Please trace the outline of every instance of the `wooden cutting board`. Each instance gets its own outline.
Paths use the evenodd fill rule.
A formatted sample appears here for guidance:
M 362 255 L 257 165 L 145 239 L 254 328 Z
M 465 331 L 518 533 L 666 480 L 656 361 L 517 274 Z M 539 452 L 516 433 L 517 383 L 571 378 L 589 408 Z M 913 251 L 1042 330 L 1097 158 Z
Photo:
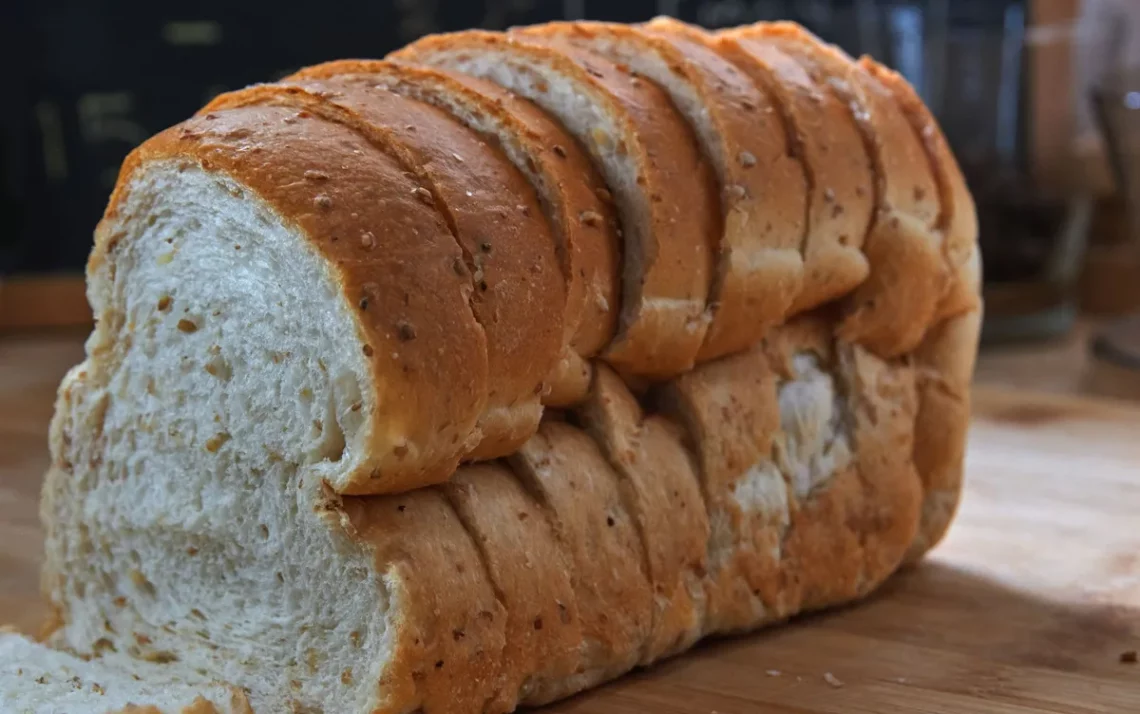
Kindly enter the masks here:
M 563 714 L 726 714 L 772 712 L 795 714 L 1039 714 L 1095 714 L 1140 712 L 1140 665 L 1121 661 L 1140 648 L 1140 409 L 1108 402 L 978 389 L 964 503 L 950 536 L 924 564 L 898 575 L 866 603 L 749 636 L 702 645 L 694 652 L 550 708 Z M 0 343 L 0 619 L 33 629 L 44 613 L 36 598 L 39 545 L 36 505 L 39 477 L 46 463 L 45 436 L 55 382 L 82 353 L 75 338 Z

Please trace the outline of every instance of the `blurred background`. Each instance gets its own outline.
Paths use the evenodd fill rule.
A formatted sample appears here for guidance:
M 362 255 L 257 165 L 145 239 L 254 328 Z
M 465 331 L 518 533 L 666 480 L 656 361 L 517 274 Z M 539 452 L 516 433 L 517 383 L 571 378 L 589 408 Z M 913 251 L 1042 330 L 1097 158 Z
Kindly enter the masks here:
M 1140 69 L 1140 5 L 1138 0 L 397 0 L 298 2 L 207 2 L 175 4 L 122 0 L 6 0 L 0 8 L 0 46 L 8 71 L 0 129 L 0 337 L 69 327 L 81 331 L 90 324 L 81 277 L 92 234 L 125 153 L 156 131 L 184 119 L 218 92 L 285 75 L 303 65 L 340 57 L 377 57 L 426 33 L 472 27 L 497 28 L 561 18 L 641 21 L 663 13 L 712 28 L 770 19 L 793 19 L 855 55 L 869 53 L 900 70 L 915 86 L 942 123 L 978 200 L 986 275 L 987 317 L 978 379 L 1057 391 L 1083 390 L 1140 398 L 1140 322 L 1130 316 L 1140 310 Z

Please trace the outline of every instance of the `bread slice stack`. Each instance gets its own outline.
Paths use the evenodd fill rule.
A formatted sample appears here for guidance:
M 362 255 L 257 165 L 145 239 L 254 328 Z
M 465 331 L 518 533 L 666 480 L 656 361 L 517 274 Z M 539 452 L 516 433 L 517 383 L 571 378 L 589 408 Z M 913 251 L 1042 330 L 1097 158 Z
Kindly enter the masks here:
M 794 25 L 763 24 L 713 33 L 664 18 L 642 25 L 577 23 L 429 36 L 380 61 L 337 61 L 216 98 L 194 117 L 146 141 L 126 159 L 88 261 L 89 298 L 98 320 L 83 361 L 59 388 L 42 508 L 47 537 L 43 585 L 58 614 L 50 645 L 121 668 L 138 660 L 162 661 L 190 683 L 230 682 L 261 712 L 503 712 L 564 697 L 684 650 L 703 637 L 744 631 L 859 598 L 939 541 L 957 504 L 980 312 L 974 206 L 938 127 L 904 80 L 867 58 L 856 62 Z

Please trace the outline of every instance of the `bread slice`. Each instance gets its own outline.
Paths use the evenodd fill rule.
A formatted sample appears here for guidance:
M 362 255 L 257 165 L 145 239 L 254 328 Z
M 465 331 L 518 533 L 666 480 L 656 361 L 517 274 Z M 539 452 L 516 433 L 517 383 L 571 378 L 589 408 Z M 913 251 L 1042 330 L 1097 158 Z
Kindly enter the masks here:
M 251 88 L 216 97 L 202 112 L 259 104 L 299 105 L 294 96 L 315 96 L 352 115 L 356 127 L 366 126 L 369 134 L 380 133 L 403 149 L 425 192 L 423 199 L 438 206 L 462 250 L 474 287 L 472 311 L 486 334 L 488 379 L 487 405 L 477 424 L 479 437 L 464 456 L 470 460 L 500 457 L 516 450 L 534 431 L 541 416 L 540 394 L 562 348 L 562 317 L 565 305 L 564 284 L 557 265 L 554 242 L 531 187 L 500 153 L 439 110 L 378 87 L 365 76 L 307 80 Z
M 702 579 L 709 535 L 709 524 L 692 459 L 682 446 L 678 427 L 657 415 L 646 417 L 628 388 L 612 370 L 598 366 L 589 399 L 579 410 L 584 429 L 595 439 L 618 474 L 626 507 L 638 524 L 647 571 L 655 598 L 652 629 L 642 651 L 642 663 L 649 663 L 690 647 L 704 634 L 705 593 Z
M 338 492 L 396 491 L 446 479 L 468 449 L 488 400 L 486 335 L 468 305 L 473 290 L 463 254 L 420 181 L 370 137 L 314 114 L 326 105 L 314 99 L 302 109 L 270 105 L 205 113 L 154 137 L 128 156 L 100 227 L 89 264 L 89 296 L 98 325 L 88 345 L 93 379 L 106 394 L 132 395 L 144 403 L 130 428 L 139 429 L 168 409 L 198 404 L 183 414 L 184 424 L 161 438 L 212 463 L 218 453 L 240 451 L 248 469 L 266 469 L 283 454 L 301 452 L 308 463 L 326 463 L 329 485 Z M 260 425 L 283 410 L 291 419 L 270 434 Z M 204 466 L 187 462 L 188 472 Z
M 924 148 L 889 90 L 835 47 L 827 45 L 795 23 L 762 23 L 723 31 L 726 36 L 767 42 L 794 58 L 820 86 L 825 86 L 850 109 L 869 153 L 875 175 L 875 219 L 862 247 L 870 268 L 869 276 L 846 301 L 846 314 L 840 333 L 845 339 L 865 345 L 884 357 L 896 357 L 914 349 L 932 324 L 949 279 L 942 256 L 941 236 L 936 229 L 939 211 L 938 189 Z
M 619 300 L 620 230 L 612 199 L 601 177 L 572 136 L 534 104 L 490 82 L 454 72 L 391 62 L 336 61 L 306 68 L 293 76 L 297 79 L 333 78 L 344 75 L 365 75 L 369 80 L 394 92 L 430 104 L 443 110 L 499 148 L 533 185 L 556 238 L 567 294 L 563 341 L 566 348 L 558 368 L 548 380 L 549 392 L 542 397 L 546 405 L 565 406 L 581 401 L 589 387 L 588 361 L 609 344 L 616 328 Z
M 0 710 L 8 714 L 111 714 L 117 711 L 162 714 L 252 714 L 244 692 L 229 686 L 205 681 L 200 677 L 185 678 L 175 665 L 125 661 L 86 660 L 39 644 L 13 632 L 0 630 Z
M 975 205 L 963 175 L 945 137 L 933 116 L 912 87 L 901 75 L 868 57 L 862 57 L 858 63 L 892 93 L 914 131 L 920 138 L 927 155 L 939 191 L 940 209 L 936 228 L 942 235 L 943 254 L 950 274 L 948 289 L 937 307 L 936 320 L 945 319 L 977 308 L 981 302 L 977 276 L 972 274 L 979 270 L 977 250 L 978 224 Z
M 916 406 L 913 371 L 905 362 L 887 363 L 860 348 L 834 339 L 832 326 L 818 317 L 804 317 L 775 329 L 757 349 L 697 368 L 659 389 L 655 402 L 686 428 L 687 442 L 696 454 L 709 520 L 706 632 L 735 632 L 862 596 L 897 568 L 915 535 L 921 498 L 920 483 L 909 457 Z
M 693 134 L 661 90 L 602 58 L 553 41 L 475 31 L 426 37 L 391 55 L 394 59 L 449 69 L 488 79 L 537 104 L 562 124 L 586 150 L 606 180 L 618 208 L 623 230 L 622 301 L 617 335 L 603 357 L 624 373 L 660 378 L 676 375 L 693 365 L 707 329 L 706 303 L 711 277 L 711 262 L 720 232 L 714 176 L 700 154 Z M 684 195 L 684 203 L 669 198 Z
M 479 548 L 497 597 L 506 611 L 501 682 L 488 708 L 507 712 L 574 675 L 583 636 L 581 619 L 571 581 L 571 565 L 555 535 L 543 507 L 525 490 L 510 470 L 494 463 L 465 467 L 442 490 Z
M 804 259 L 805 269 L 804 285 L 791 308 L 791 313 L 799 313 L 846 296 L 866 279 L 870 269 L 861 248 L 875 214 L 875 180 L 871 160 L 847 104 L 824 84 L 815 81 L 795 59 L 762 36 L 747 36 L 731 33 L 715 34 L 717 50 L 772 95 L 789 128 L 792 150 L 803 162 L 808 182 L 810 201 Z
M 801 286 L 806 194 L 803 166 L 788 151 L 789 142 L 783 122 L 773 108 L 771 98 L 750 79 L 677 22 L 662 20 L 642 27 L 602 22 L 559 22 L 514 30 L 529 36 L 554 37 L 604 57 L 662 88 L 689 124 L 718 179 L 722 220 L 710 302 L 713 318 L 698 358 L 701 362 L 753 346 L 773 325 L 781 323 Z
M 546 410 L 535 434 L 501 461 L 456 467 L 484 439 L 492 377 L 488 370 L 490 326 L 476 320 L 473 285 L 457 228 L 461 196 L 444 202 L 443 180 L 432 180 L 428 150 L 388 117 L 365 117 L 376 84 L 308 79 L 246 93 L 154 138 L 131 156 L 97 236 L 88 275 L 98 324 L 84 361 L 62 383 L 51 434 L 52 466 L 44 484 L 45 590 L 60 617 L 51 643 L 78 654 L 169 662 L 185 672 L 246 688 L 259 711 L 378 713 L 499 711 L 553 700 L 683 650 L 702 636 L 744 630 L 862 596 L 939 537 L 956 501 L 979 311 L 941 315 L 950 292 L 939 292 L 915 352 L 886 359 L 865 336 L 845 336 L 857 314 L 841 304 L 772 328 L 754 348 L 686 370 L 663 384 L 596 364 L 586 399 L 569 412 Z M 585 69 L 602 62 L 570 47 L 493 37 L 445 43 L 444 59 L 496 74 L 495 61 L 535 93 L 548 76 L 602 98 L 610 86 Z M 938 199 L 927 215 L 912 192 L 908 226 L 926 225 L 935 273 L 953 264 L 939 234 L 948 206 Z M 441 146 L 478 136 L 408 92 L 382 95 L 418 118 L 435 116 Z M 520 328 L 554 336 L 536 359 L 558 360 L 570 332 L 558 322 L 571 311 L 560 300 L 532 307 L 554 321 Z M 480 189 L 507 198 L 533 190 L 527 174 L 494 149 L 494 181 Z M 891 146 L 912 140 L 933 187 L 936 163 L 893 94 L 889 105 L 907 122 L 903 139 L 883 134 L 881 121 L 860 135 Z M 955 279 L 976 294 L 979 263 L 968 257 Z M 538 242 L 558 283 L 555 231 Z M 545 219 L 534 192 L 531 217 Z M 527 57 L 547 74 L 528 74 Z
M 981 323 L 981 272 L 976 208 L 963 175 L 938 124 L 909 83 L 901 75 L 864 56 L 859 64 L 891 91 L 926 150 L 939 189 L 940 209 L 937 227 L 942 235 L 943 255 L 951 278 L 934 317 L 937 321 L 913 355 L 917 371 L 920 405 L 915 426 L 914 460 L 926 492 L 922 522 L 909 559 L 917 559 L 939 541 L 948 529 L 960 496 L 970 408 L 970 390 Z
M 574 673 L 560 682 L 548 682 L 531 693 L 525 704 L 540 705 L 619 676 L 638 665 L 651 630 L 654 595 L 646 571 L 639 526 L 626 506 L 620 481 L 594 441 L 579 429 L 561 421 L 548 419 L 530 441 L 508 461 L 527 490 L 544 506 L 557 539 L 570 564 L 570 575 L 581 625 L 582 636 Z

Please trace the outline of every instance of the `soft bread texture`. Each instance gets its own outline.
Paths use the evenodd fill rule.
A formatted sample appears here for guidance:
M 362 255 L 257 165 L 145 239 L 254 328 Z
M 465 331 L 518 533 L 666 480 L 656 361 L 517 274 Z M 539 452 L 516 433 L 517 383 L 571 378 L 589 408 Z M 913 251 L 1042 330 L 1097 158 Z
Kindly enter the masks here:
M 869 276 L 846 299 L 846 316 L 841 329 L 844 337 L 862 344 L 889 358 L 912 351 L 935 321 L 938 305 L 946 289 L 948 276 L 942 254 L 941 236 L 936 229 L 940 205 L 938 188 L 924 148 L 898 102 L 885 86 L 834 46 L 827 45 L 794 23 L 760 23 L 725 31 L 726 36 L 770 43 L 797 61 L 819 85 L 827 87 L 851 112 L 874 167 L 875 217 L 862 246 L 870 268 Z
M 464 457 L 470 459 L 493 458 L 511 453 L 533 433 L 541 416 L 540 396 L 544 378 L 551 372 L 562 343 L 561 319 L 565 301 L 549 225 L 541 216 L 536 197 L 523 178 L 500 153 L 435 108 L 388 91 L 365 77 L 304 80 L 248 89 L 220 96 L 201 111 L 207 113 L 230 107 L 266 104 L 297 106 L 291 99 L 299 90 L 319 98 L 353 116 L 355 126 L 365 125 L 369 134 L 380 133 L 407 152 L 406 164 L 419 168 L 417 176 L 443 214 L 461 249 L 473 283 L 472 312 L 487 336 L 487 408 L 477 424 L 479 439 Z M 416 339 L 414 324 L 402 330 L 409 341 Z
M 469 305 L 474 289 L 461 252 L 442 217 L 424 199 L 425 188 L 396 161 L 350 127 L 314 116 L 322 105 L 314 101 L 305 108 L 258 106 L 200 115 L 149 140 L 129 156 L 96 237 L 89 265 L 89 299 L 99 323 L 88 344 L 99 379 L 110 379 L 141 340 L 130 331 L 143 324 L 191 341 L 202 369 L 218 380 L 217 398 L 227 398 L 238 389 L 251 390 L 242 415 L 234 415 L 234 428 L 248 427 L 285 399 L 302 402 L 294 432 L 271 437 L 253 467 L 300 439 L 319 459 L 321 450 L 345 452 L 328 480 L 338 492 L 396 491 L 447 478 L 477 433 L 474 425 L 486 408 L 488 389 L 486 338 Z M 241 355 L 208 353 L 226 341 L 207 332 L 245 330 L 227 319 L 247 320 Z M 250 381 L 260 371 L 291 381 L 311 377 L 321 381 L 325 392 L 299 384 L 288 394 L 286 382 L 264 391 Z M 203 429 L 188 446 L 202 449 L 209 438 L 229 439 L 225 428 Z M 216 294 L 193 294 L 184 288 L 198 280 L 217 288 Z M 243 360 L 248 377 L 229 383 L 237 358 Z M 341 364 L 332 366 L 306 345 L 328 345 L 320 351 Z M 311 316 L 312 295 L 324 300 L 320 317 Z M 149 395 L 156 388 L 139 384 L 122 387 Z M 181 368 L 172 365 L 167 380 L 180 380 Z M 154 278 L 133 279 L 136 268 Z
M 616 374 L 602 366 L 576 419 L 583 429 L 550 418 L 508 464 L 462 466 L 449 484 L 383 497 L 337 497 L 314 478 L 316 470 L 290 451 L 260 474 L 230 467 L 217 472 L 217 485 L 188 482 L 185 452 L 148 448 L 155 471 L 119 469 L 124 456 L 93 451 L 100 441 L 115 441 L 113 408 L 100 418 L 100 390 L 79 370 L 64 385 L 53 435 L 57 461 L 44 489 L 50 521 L 45 578 L 63 617 L 53 642 L 86 654 L 102 648 L 135 657 L 177 657 L 182 667 L 214 673 L 249 690 L 258 710 L 506 712 L 517 705 L 543 703 L 684 650 L 702 636 L 740 631 L 864 595 L 897 567 L 916 536 L 922 488 L 910 459 L 915 409 L 914 370 L 904 361 L 887 363 L 860 347 L 834 340 L 832 323 L 811 317 L 776 329 L 761 347 L 739 358 L 758 379 L 738 385 L 720 376 L 726 362 L 712 363 L 661 389 L 674 394 L 675 409 L 647 413 Z M 732 439 L 739 421 L 721 385 L 769 425 Z M 702 453 L 691 448 L 708 434 L 725 434 L 741 456 L 725 464 L 713 443 Z M 86 502 L 132 504 L 102 509 L 99 519 L 79 517 L 82 529 L 65 528 L 63 518 Z M 204 504 L 202 513 L 188 513 L 182 505 L 192 498 Z M 203 583 L 222 583 L 225 590 L 202 592 Z
M 153 712 L 157 714 L 251 714 L 247 698 L 241 691 L 227 685 L 203 681 L 200 676 L 188 679 L 172 665 L 85 660 L 32 641 L 13 632 L 0 631 L 0 710 L 8 714 L 112 714 L 116 712 Z
M 620 230 L 610 194 L 603 180 L 573 138 L 536 105 L 490 82 L 452 72 L 391 62 L 336 61 L 306 68 L 294 75 L 295 79 L 360 77 L 392 91 L 437 106 L 499 147 L 534 186 L 558 242 L 558 252 L 566 286 L 565 349 L 556 371 L 548 380 L 549 391 L 542 396 L 544 404 L 564 407 L 582 400 L 589 385 L 589 359 L 597 355 L 610 342 L 616 327 L 619 296 Z
M 395 59 L 455 70 L 492 81 L 538 104 L 561 123 L 587 151 L 604 176 L 618 208 L 623 234 L 622 302 L 617 335 L 606 351 L 605 359 L 625 373 L 666 379 L 693 366 L 708 326 L 706 304 L 719 232 L 719 215 L 713 171 L 700 154 L 695 136 L 661 89 L 608 60 L 558 41 L 557 33 L 544 34 L 541 28 L 522 37 L 475 31 L 426 37 L 391 55 Z M 668 199 L 685 195 L 685 202 Z
M 722 233 L 717 248 L 710 302 L 713 317 L 697 359 L 702 361 L 739 351 L 757 342 L 772 326 L 781 323 L 801 287 L 803 267 L 801 252 L 806 202 L 804 173 L 800 162 L 788 153 L 789 140 L 767 94 L 748 77 L 676 23 L 661 21 L 642 27 L 596 22 L 555 23 L 517 30 L 523 34 L 557 38 L 601 56 L 662 87 L 685 118 L 718 177 Z
M 89 297 L 98 320 L 85 358 L 61 384 L 50 439 L 53 463 L 44 483 L 45 591 L 58 615 L 51 645 L 126 667 L 164 662 L 200 682 L 227 681 L 247 691 L 257 711 L 364 714 L 505 712 L 558 699 L 681 652 L 705 636 L 741 632 L 862 597 L 941 538 L 957 505 L 981 306 L 974 208 L 943 138 L 907 84 L 866 59 L 857 64 L 793 26 L 759 26 L 715 35 L 660 19 L 630 34 L 610 26 L 550 27 L 514 35 L 463 33 L 422 40 L 390 62 L 336 62 L 219 98 L 196 117 L 148 141 L 125 162 L 89 261 Z M 715 187 L 736 175 L 712 154 L 780 135 L 782 148 L 753 168 L 800 172 L 795 211 L 781 226 L 793 249 L 759 238 L 760 254 L 803 255 L 803 279 L 768 286 L 750 338 L 714 360 L 709 350 L 729 277 L 717 272 L 730 230 Z M 772 112 L 755 137 L 739 133 L 731 101 L 701 119 L 726 76 L 762 94 Z M 617 49 L 590 47 L 600 35 L 654 54 L 641 71 L 613 61 Z M 665 56 L 686 62 L 685 72 L 651 77 Z

